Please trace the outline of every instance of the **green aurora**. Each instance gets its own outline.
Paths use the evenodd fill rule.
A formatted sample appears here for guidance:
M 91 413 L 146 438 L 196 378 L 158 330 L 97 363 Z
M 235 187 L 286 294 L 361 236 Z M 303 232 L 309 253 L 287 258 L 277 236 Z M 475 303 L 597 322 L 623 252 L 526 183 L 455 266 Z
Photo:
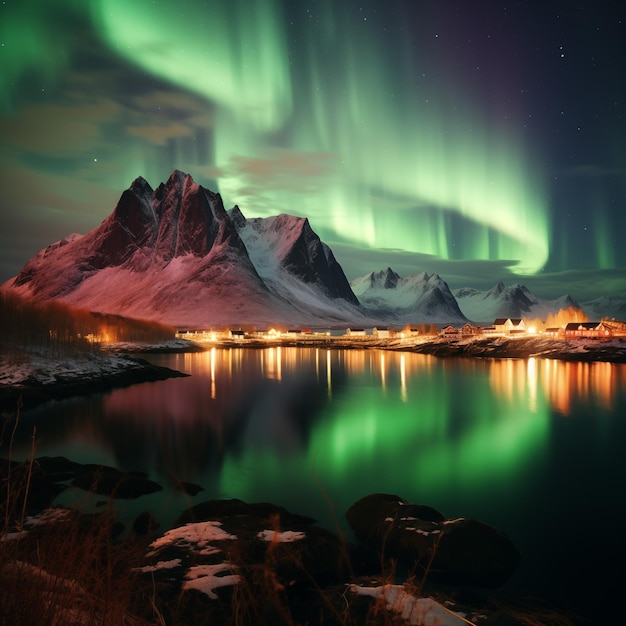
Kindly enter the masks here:
M 452 0 L 435 3 L 391 0 L 383 6 L 375 1 L 224 0 L 167 2 L 148 0 L 11 0 L 0 5 L 0 166 L 3 194 L 0 198 L 0 224 L 3 279 L 12 275 L 38 250 L 72 232 L 87 232 L 111 212 L 122 191 L 140 174 L 155 187 L 175 169 L 187 170 L 200 183 L 221 193 L 227 207 L 237 203 L 248 217 L 289 213 L 308 217 L 315 231 L 331 246 L 350 279 L 389 264 L 402 274 L 437 270 L 455 287 L 489 288 L 498 280 L 522 280 L 553 297 L 567 290 L 578 299 L 625 290 L 626 249 L 619 243 L 625 217 L 623 82 L 618 79 L 626 55 L 616 54 L 615 43 L 626 41 L 622 11 L 580 6 L 541 13 L 521 6 L 503 7 L 492 1 L 471 8 Z
M 349 27 L 350 16 L 328 3 L 319 9 L 321 20 L 295 63 L 290 64 L 280 2 L 253 0 L 223 0 L 211 3 L 211 12 L 199 19 L 193 0 L 147 8 L 151 3 L 103 0 L 95 4 L 102 33 L 111 46 L 143 69 L 199 94 L 215 105 L 215 157 L 219 190 L 227 198 L 246 198 L 251 186 L 262 185 L 264 175 L 282 168 L 284 183 L 245 203 L 246 212 L 263 216 L 276 214 L 276 207 L 295 207 L 301 215 L 317 215 L 321 206 L 327 215 L 326 229 L 334 230 L 334 237 L 372 248 L 399 248 L 445 258 L 518 259 L 520 273 L 535 273 L 544 266 L 549 256 L 549 230 L 543 184 L 521 139 L 501 129 L 496 133 L 471 100 L 454 90 L 442 88 L 425 103 L 419 93 L 419 82 L 406 86 L 404 76 L 426 72 L 420 64 Z M 310 155 L 327 168 L 323 184 L 297 201 L 289 184 L 289 166 L 306 166 L 290 158 L 290 152 Z M 453 248 L 449 225 L 458 215 L 473 235 Z

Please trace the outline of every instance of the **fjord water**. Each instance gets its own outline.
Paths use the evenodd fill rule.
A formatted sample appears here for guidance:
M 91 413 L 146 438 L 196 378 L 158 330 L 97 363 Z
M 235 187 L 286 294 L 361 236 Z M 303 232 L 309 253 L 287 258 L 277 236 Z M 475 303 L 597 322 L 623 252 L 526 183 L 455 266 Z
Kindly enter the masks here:
M 200 484 L 205 490 L 193 498 L 171 488 L 140 499 L 138 510 L 151 509 L 166 526 L 186 505 L 214 498 L 239 498 L 248 502 L 269 501 L 313 517 L 326 527 L 346 529 L 344 512 L 356 499 L 373 492 L 394 493 L 410 501 L 434 506 L 448 517 L 473 517 L 499 528 L 513 539 L 525 559 L 516 580 L 531 588 L 554 585 L 621 539 L 613 536 L 626 511 L 623 495 L 626 430 L 626 365 L 571 363 L 539 359 L 517 360 L 440 359 L 423 355 L 372 350 L 337 350 L 276 347 L 260 349 L 212 349 L 204 353 L 150 356 L 152 361 L 192 375 L 47 405 L 22 416 L 20 454 L 27 455 L 30 444 L 27 437 L 36 423 L 37 455 L 62 455 L 76 461 L 102 463 L 126 470 L 140 470 L 167 487 L 184 480 Z

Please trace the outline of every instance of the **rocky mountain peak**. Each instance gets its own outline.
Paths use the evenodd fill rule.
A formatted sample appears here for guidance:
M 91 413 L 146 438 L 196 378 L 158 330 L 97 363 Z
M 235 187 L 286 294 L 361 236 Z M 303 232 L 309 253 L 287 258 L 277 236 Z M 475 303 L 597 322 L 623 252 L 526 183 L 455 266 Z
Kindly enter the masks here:
M 460 323 L 466 321 L 446 283 L 436 274 L 421 273 L 402 277 L 389 267 L 385 270 L 377 271 L 353 280 L 351 285 L 361 304 L 382 318 L 398 323 L 420 323 L 426 321 L 444 323 Z
M 233 224 L 238 231 L 245 227 L 247 222 L 246 219 L 238 205 L 236 205 L 227 212 Z
M 276 284 L 278 274 L 288 275 L 320 291 L 330 298 L 340 298 L 353 305 L 358 306 L 358 302 L 342 269 L 328 246 L 322 242 L 317 234 L 313 231 L 307 218 L 286 214 L 263 218 L 245 218 L 239 207 L 235 207 L 228 212 L 229 217 L 261 274 Z
M 400 276 L 389 267 L 386 270 L 374 271 L 369 274 L 369 284 L 371 288 L 392 289 L 396 287 Z
M 342 270 L 330 250 L 314 232 L 306 218 L 283 214 L 274 218 L 246 219 L 237 206 L 229 214 L 225 209 L 220 195 L 196 183 L 190 175 L 177 170 L 154 190 L 143 177 L 136 178 L 122 194 L 113 212 L 97 227 L 85 235 L 57 242 L 31 259 L 8 287 L 42 300 L 60 299 L 72 305 L 97 311 L 157 320 L 176 325 L 206 326 L 232 324 L 311 324 L 340 319 L 362 320 L 364 316 Z M 237 229 L 247 238 L 245 244 Z

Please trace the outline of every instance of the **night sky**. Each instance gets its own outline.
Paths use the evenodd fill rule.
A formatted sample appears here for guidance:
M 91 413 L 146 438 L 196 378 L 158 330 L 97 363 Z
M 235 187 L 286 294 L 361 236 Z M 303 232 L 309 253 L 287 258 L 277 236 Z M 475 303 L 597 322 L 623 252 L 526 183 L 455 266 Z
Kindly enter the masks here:
M 358 0 L 1 0 L 0 13 L 0 282 L 16 274 L 36 251 L 73 232 L 87 233 L 111 213 L 121 194 L 138 175 L 155 187 L 178 168 L 191 174 L 197 182 L 222 194 L 226 208 L 238 204 L 247 218 L 289 213 L 308 217 L 314 230 L 330 245 L 349 279 L 389 266 L 402 275 L 426 271 L 440 273 L 450 286 L 488 289 L 498 281 L 524 284 L 544 298 L 569 293 L 580 302 L 604 294 L 626 295 L 626 7 L 622 1 Z

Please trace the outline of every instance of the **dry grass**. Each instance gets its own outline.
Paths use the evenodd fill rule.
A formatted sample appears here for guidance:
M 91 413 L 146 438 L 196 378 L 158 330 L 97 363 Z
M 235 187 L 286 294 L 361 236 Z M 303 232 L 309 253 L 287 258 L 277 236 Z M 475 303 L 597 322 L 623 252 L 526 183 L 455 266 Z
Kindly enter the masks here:
M 0 452 L 4 452 L 4 435 L 8 433 L 8 462 L 2 475 L 0 506 L 3 514 L 0 529 L 0 625 L 48 626 L 85 625 L 140 625 L 148 622 L 139 618 L 133 590 L 142 584 L 133 569 L 144 554 L 144 547 L 139 541 L 121 542 L 115 540 L 116 524 L 112 505 L 98 515 L 84 515 L 76 511 L 52 509 L 44 512 L 44 519 L 28 517 L 27 504 L 35 462 L 33 442 L 30 458 L 19 464 L 12 464 L 12 443 L 19 419 L 19 406 L 15 417 L 5 422 L 0 438 Z

